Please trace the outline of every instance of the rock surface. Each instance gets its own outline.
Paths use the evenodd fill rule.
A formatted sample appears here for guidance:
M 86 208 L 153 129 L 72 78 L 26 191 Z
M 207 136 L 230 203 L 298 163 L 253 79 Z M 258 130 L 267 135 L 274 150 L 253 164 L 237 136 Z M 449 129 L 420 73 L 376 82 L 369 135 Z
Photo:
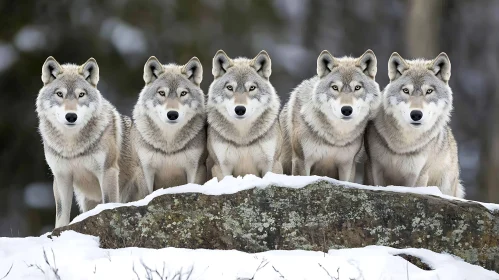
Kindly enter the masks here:
M 57 236 L 61 231 L 70 230 L 100 237 L 101 248 L 137 247 L 156 248 L 172 247 L 218 249 L 234 249 L 247 252 L 298 249 L 320 251 L 337 248 L 363 247 L 369 245 L 382 245 L 397 248 L 425 248 L 437 252 L 446 252 L 457 256 L 468 262 L 499 272 L 499 211 L 492 212 L 478 203 L 444 199 L 439 197 L 409 193 L 400 193 L 353 188 L 322 181 L 297 189 L 272 186 L 264 189 L 256 188 L 229 195 L 212 196 L 192 193 L 163 195 L 155 198 L 146 206 L 134 207 L 121 207 L 103 211 L 80 222 L 53 231 L 52 236 Z

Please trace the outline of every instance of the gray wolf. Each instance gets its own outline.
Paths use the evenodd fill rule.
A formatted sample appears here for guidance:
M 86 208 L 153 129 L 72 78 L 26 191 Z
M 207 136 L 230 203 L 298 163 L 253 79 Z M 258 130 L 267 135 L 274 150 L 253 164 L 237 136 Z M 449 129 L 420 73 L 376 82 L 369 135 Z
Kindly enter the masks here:
M 56 228 L 69 223 L 73 192 L 81 212 L 88 211 L 101 202 L 123 202 L 139 199 L 145 196 L 146 192 L 141 186 L 141 175 L 138 161 L 134 161 L 134 156 L 129 137 L 132 124 L 130 119 L 120 115 L 113 105 L 104 98 L 97 88 L 99 77 L 99 68 L 97 62 L 92 58 L 82 65 L 66 64 L 61 65 L 52 57 L 48 57 L 42 68 L 42 77 L 43 84 L 36 101 L 36 109 L 39 120 L 39 131 L 42 137 L 46 160 L 54 176 L 53 188 L 56 205 Z
M 335 58 L 326 50 L 319 55 L 317 62 L 317 75 L 304 81 L 293 90 L 287 103 L 280 114 L 280 121 L 284 136 L 284 149 L 280 159 L 285 174 L 309 176 L 314 175 L 326 176 L 345 181 L 353 181 L 355 176 L 355 163 L 362 154 L 363 136 L 367 122 L 375 116 L 381 103 L 381 95 L 379 86 L 375 80 L 377 69 L 377 61 L 375 55 L 371 50 L 366 51 L 360 58 L 347 57 Z
M 366 165 L 366 183 L 383 186 L 390 185 L 396 185 L 412 187 L 433 185 L 439 187 L 442 193 L 462 198 L 464 194 L 464 189 L 459 180 L 458 152 L 456 142 L 448 124 L 452 108 L 453 93 L 448 83 L 451 75 L 451 64 L 447 55 L 442 53 L 432 60 L 405 60 L 397 53 L 392 53 L 388 65 L 390 82 L 383 91 L 383 102 L 382 109 L 368 128 L 366 134 L 366 150 L 368 158 Z
M 166 64 L 161 64 L 157 58 L 152 55 L 145 64 L 143 77 L 145 85 L 141 92 L 133 111 L 134 126 L 132 137 L 139 156 L 149 192 L 159 188 L 165 188 L 190 183 L 204 184 L 206 177 L 206 168 L 205 163 L 207 155 L 206 144 L 206 127 L 205 96 L 200 87 L 203 73 L 203 68 L 198 58 L 194 57 L 184 65 Z
M 282 141 L 278 118 L 280 103 L 279 98 L 269 79 L 271 72 L 271 60 L 267 52 L 261 51 L 254 59 L 242 58 L 230 59 L 224 51 L 220 50 L 214 55 L 212 73 L 215 78 L 209 88 L 207 105 L 208 123 L 208 139 L 207 144 L 210 157 L 209 168 L 214 176 L 220 180 L 226 176 L 243 176 L 247 174 L 253 174 L 257 176 L 264 176 L 267 172 L 282 173 L 282 168 L 278 160 Z

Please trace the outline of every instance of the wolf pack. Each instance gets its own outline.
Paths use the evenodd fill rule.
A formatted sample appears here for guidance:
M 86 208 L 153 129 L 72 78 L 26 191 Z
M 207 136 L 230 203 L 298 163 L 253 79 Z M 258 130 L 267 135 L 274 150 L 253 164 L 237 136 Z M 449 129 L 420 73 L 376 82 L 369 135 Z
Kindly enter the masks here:
M 212 60 L 213 80 L 206 95 L 200 87 L 203 77 L 203 66 L 196 56 L 183 65 L 163 64 L 154 55 L 145 62 L 143 77 L 145 84 L 140 92 L 131 118 L 121 114 L 96 88 L 100 79 L 98 62 L 92 57 L 82 65 L 60 64 L 52 57 L 47 58 L 42 68 L 43 85 L 35 102 L 46 160 L 53 174 L 53 189 L 56 205 L 56 227 L 68 225 L 73 194 L 82 213 L 101 203 L 136 201 L 158 189 L 190 183 L 202 184 L 216 176 L 221 181 L 225 176 L 264 175 L 268 172 L 302 176 L 317 175 L 352 182 L 356 175 L 356 163 L 364 164 L 364 184 L 378 186 L 396 185 L 409 187 L 438 186 L 444 194 L 462 198 L 465 194 L 459 178 L 457 145 L 449 126 L 453 94 L 449 84 L 451 64 L 447 55 L 442 53 L 432 60 L 419 59 L 406 60 L 397 53 L 392 54 L 388 62 L 389 83 L 382 92 L 376 80 L 377 60 L 373 51 L 368 50 L 359 57 L 335 57 L 325 49 L 318 57 L 316 73 L 311 73 L 311 78 L 303 81 L 292 91 L 286 104 L 281 108 L 280 99 L 270 81 L 272 66 L 269 54 L 263 50 L 254 58 L 231 58 L 220 49 Z

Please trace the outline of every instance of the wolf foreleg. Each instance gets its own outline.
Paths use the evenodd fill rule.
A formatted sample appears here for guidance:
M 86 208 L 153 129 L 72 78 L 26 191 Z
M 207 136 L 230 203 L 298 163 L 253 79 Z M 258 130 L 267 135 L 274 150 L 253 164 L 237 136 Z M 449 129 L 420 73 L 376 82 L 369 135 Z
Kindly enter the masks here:
M 376 186 L 386 186 L 386 182 L 384 176 L 383 169 L 381 165 L 375 161 L 372 161 L 370 165 L 371 165 L 372 171 L 371 173 L 373 181 L 373 185 Z
M 418 179 L 415 185 L 415 187 L 426 187 L 428 185 L 429 175 L 427 174 L 421 174 Z
M 206 182 L 207 170 L 205 165 L 199 165 L 199 166 L 186 169 L 187 182 L 190 183 L 200 184 L 204 184 Z
M 119 189 L 119 179 L 118 181 L 119 172 L 118 168 L 112 167 L 105 170 L 102 177 L 101 183 L 102 199 L 103 203 L 116 202 L 120 202 Z
M 73 193 L 73 181 L 71 176 L 69 175 L 54 174 L 54 179 L 53 188 L 56 206 L 56 219 L 55 228 L 61 227 L 69 224 Z
M 340 164 L 338 168 L 338 170 L 339 180 L 342 181 L 350 182 L 354 180 L 351 179 L 355 176 L 355 162 L 351 161 L 352 162 Z
M 214 164 L 212 168 L 212 173 L 213 177 L 217 177 L 218 181 L 220 181 L 225 177 L 219 164 Z
M 296 157 L 293 157 L 292 162 L 292 175 L 297 176 L 297 175 L 302 176 L 310 176 L 310 167 L 307 168 L 305 161 Z

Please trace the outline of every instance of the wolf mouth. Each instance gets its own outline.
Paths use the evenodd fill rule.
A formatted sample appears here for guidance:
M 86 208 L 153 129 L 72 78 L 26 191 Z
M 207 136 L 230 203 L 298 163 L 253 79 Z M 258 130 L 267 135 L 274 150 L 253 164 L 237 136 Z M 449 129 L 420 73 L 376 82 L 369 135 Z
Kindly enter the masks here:
M 414 126 L 419 126 L 422 124 L 419 122 L 412 122 L 411 124 Z

